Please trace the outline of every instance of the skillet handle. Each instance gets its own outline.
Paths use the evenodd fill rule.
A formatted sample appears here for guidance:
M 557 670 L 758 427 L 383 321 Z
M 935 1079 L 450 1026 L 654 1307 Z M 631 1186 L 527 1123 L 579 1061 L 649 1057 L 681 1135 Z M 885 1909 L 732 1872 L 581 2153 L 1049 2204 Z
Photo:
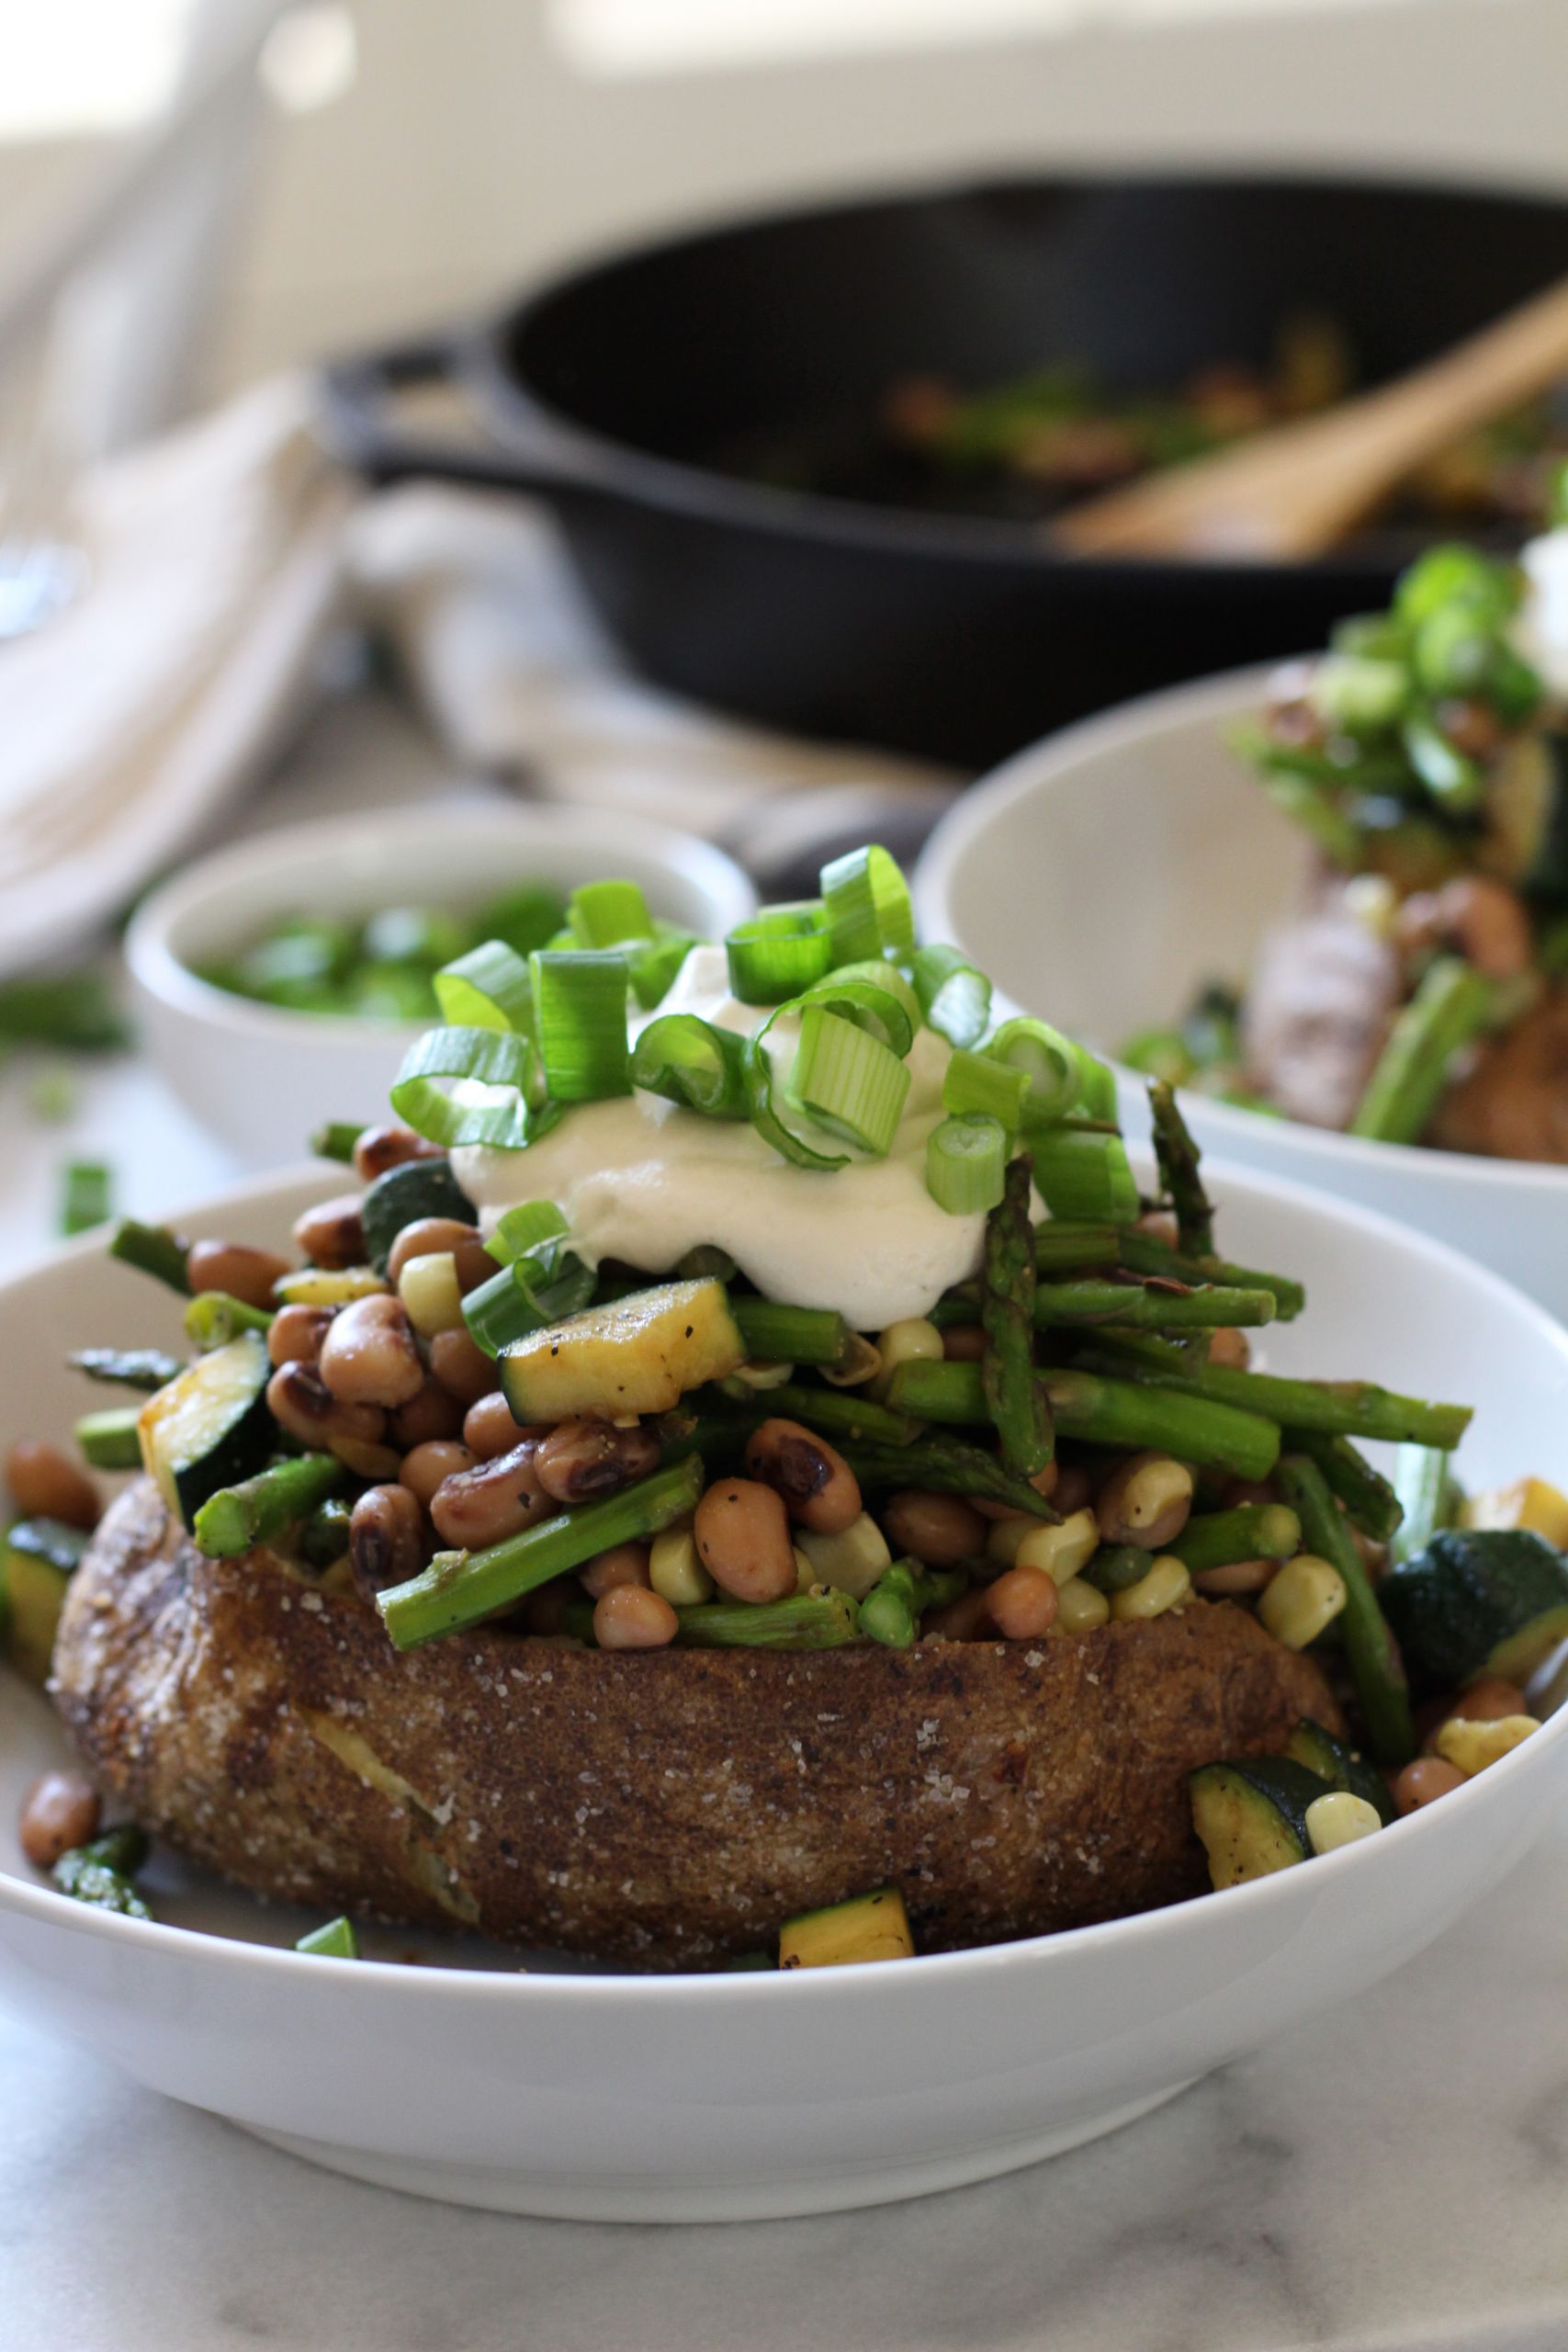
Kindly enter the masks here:
M 397 393 L 419 385 L 460 383 L 462 345 L 452 337 L 433 337 L 331 363 L 320 369 L 317 383 L 322 436 L 332 455 L 378 486 L 412 479 L 431 479 L 527 492 L 556 500 L 593 487 L 567 445 L 556 445 L 544 424 L 530 442 L 514 441 L 505 446 L 445 440 L 432 434 L 400 429 L 394 414 Z

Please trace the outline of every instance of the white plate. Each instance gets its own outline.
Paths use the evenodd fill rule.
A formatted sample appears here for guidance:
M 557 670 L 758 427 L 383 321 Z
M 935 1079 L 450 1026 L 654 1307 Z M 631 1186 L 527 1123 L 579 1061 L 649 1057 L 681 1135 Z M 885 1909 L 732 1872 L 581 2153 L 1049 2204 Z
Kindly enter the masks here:
M 514 1970 L 497 1954 L 446 1947 L 445 1968 L 305 1959 L 286 1949 L 307 1922 L 158 1865 L 150 1880 L 159 1925 L 96 1914 L 57 1895 L 25 1868 L 14 1842 L 17 1803 L 28 1778 L 63 1747 L 43 1703 L 7 1680 L 0 1702 L 0 1984 L 32 2017 L 82 2041 L 140 2080 L 347 2173 L 434 2197 L 549 2216 L 655 2221 L 761 2218 L 874 2204 L 978 2179 L 1057 2152 L 1133 2119 L 1192 2079 L 1364 1987 L 1415 1952 L 1500 1879 L 1535 1838 L 1562 1788 L 1568 1712 L 1473 1784 L 1362 1845 L 1268 1881 L 1135 1919 L 982 1951 L 846 1970 L 656 1979 Z M 1568 1334 L 1495 1279 L 1383 1221 L 1231 1171 L 1216 1171 L 1227 1249 L 1301 1273 L 1313 1294 L 1309 1315 L 1269 1339 L 1271 1364 L 1474 1399 L 1482 1408 L 1459 1464 L 1472 1484 L 1561 1468 L 1568 1409 Z M 84 1400 L 62 1355 L 85 1342 L 167 1342 L 177 1333 L 176 1302 L 102 1255 L 91 1236 L 1 1288 L 0 1432 L 63 1432 Z M 181 1220 L 190 1230 L 275 1242 L 323 1182 L 310 1170 L 254 1185 Z M 420 1939 L 394 1931 L 371 1939 L 378 1955 L 411 1951 Z
M 1025 751 L 957 802 L 927 843 L 914 884 L 921 935 L 955 941 L 987 970 L 1011 1006 L 1044 1017 L 1108 1054 L 1134 1031 L 1177 1019 L 1206 980 L 1245 978 L 1264 932 L 1299 905 L 1311 850 L 1225 744 L 1228 729 L 1261 708 L 1268 670 L 1235 673 L 1138 700 Z M 1380 1210 L 1464 1250 L 1568 1317 L 1568 1169 L 1371 1142 L 1256 1114 L 1188 1092 L 1182 1107 L 1201 1144 L 1218 1154 Z M 1122 1114 L 1131 1133 L 1145 1130 L 1145 1080 L 1122 1070 Z

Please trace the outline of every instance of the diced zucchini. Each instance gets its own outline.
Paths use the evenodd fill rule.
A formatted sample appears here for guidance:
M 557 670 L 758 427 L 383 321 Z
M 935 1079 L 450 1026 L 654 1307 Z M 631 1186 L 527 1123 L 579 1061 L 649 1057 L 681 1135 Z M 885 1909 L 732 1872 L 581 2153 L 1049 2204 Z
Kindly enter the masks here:
M 0 1556 L 0 1635 L 6 1654 L 19 1672 L 40 1686 L 47 1680 L 58 1623 L 70 1578 L 89 1540 L 81 1531 L 47 1519 L 17 1521 L 6 1532 Z
M 384 1273 L 390 1250 L 399 1234 L 411 1223 L 431 1217 L 449 1218 L 465 1224 L 478 1224 L 476 1207 L 458 1185 L 446 1158 L 412 1159 L 388 1170 L 369 1186 L 361 1202 L 361 1216 L 367 1254 L 376 1272 Z
M 884 1887 L 786 1921 L 780 1932 L 778 1965 L 782 1969 L 851 1964 L 913 1957 L 915 1949 L 901 1894 L 897 1888 Z
M 1492 774 L 1487 786 L 1483 860 L 1489 870 L 1528 894 L 1560 902 L 1568 897 L 1568 737 L 1561 732 L 1526 732 L 1516 739 Z
M 1568 1549 L 1568 1498 L 1549 1482 L 1536 1477 L 1524 1477 L 1506 1487 L 1476 1495 L 1462 1505 L 1458 1515 L 1461 1526 L 1472 1530 L 1526 1529 L 1539 1534 L 1559 1550 Z
M 258 1332 L 248 1331 L 198 1359 L 145 1403 L 139 1422 L 142 1461 L 171 1510 L 192 1531 L 197 1510 L 218 1489 L 236 1484 L 263 1468 L 276 1442 L 276 1430 L 265 1400 L 272 1368 L 265 1340 Z
M 108 1471 L 134 1469 L 141 1462 L 139 1437 L 140 1408 L 132 1406 L 110 1408 L 83 1416 L 75 1424 L 74 1439 L 85 1461 L 93 1467 Z
M 1568 1562 L 1543 1536 L 1524 1528 L 1439 1531 L 1422 1552 L 1398 1565 L 1379 1586 L 1379 1597 L 1418 1697 L 1461 1689 L 1486 1673 L 1522 1685 L 1568 1635 Z
M 332 1270 L 310 1267 L 295 1270 L 279 1278 L 274 1288 L 279 1305 L 299 1304 L 312 1306 L 339 1306 L 367 1296 L 385 1293 L 389 1288 L 386 1280 L 370 1266 Z
M 1372 1804 L 1385 1825 L 1397 1817 L 1397 1811 L 1383 1776 L 1358 1752 L 1310 1719 L 1302 1719 L 1295 1726 L 1286 1746 L 1286 1756 L 1316 1774 L 1333 1790 L 1354 1795 Z
M 1330 1790 L 1328 1782 L 1288 1756 L 1213 1763 L 1190 1774 L 1189 1783 L 1194 1827 L 1207 1852 L 1213 1886 L 1221 1889 L 1249 1882 L 1309 1859 L 1314 1850 L 1305 1818 L 1309 1806 Z
M 502 1388 L 520 1423 L 556 1422 L 580 1414 L 612 1418 L 671 1410 L 684 1393 L 736 1372 L 746 1352 L 722 1283 L 710 1278 L 662 1284 L 593 1308 L 522 1338 L 507 1347 L 500 1359 Z

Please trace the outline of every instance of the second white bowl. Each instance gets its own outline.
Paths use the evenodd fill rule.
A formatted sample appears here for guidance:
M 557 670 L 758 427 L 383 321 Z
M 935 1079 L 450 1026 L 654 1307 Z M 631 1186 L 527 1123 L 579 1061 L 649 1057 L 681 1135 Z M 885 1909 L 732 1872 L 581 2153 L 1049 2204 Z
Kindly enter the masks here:
M 1025 751 L 960 800 L 933 833 L 914 880 L 918 920 L 926 939 L 950 939 L 968 951 L 1015 1008 L 1044 1017 L 1107 1055 L 1136 1030 L 1179 1018 L 1204 981 L 1245 978 L 1265 932 L 1299 904 L 1311 852 L 1225 741 L 1231 727 L 1261 708 L 1268 671 L 1239 672 L 1135 701 Z M 1238 1162 L 1309 1184 L 1406 1221 L 1481 1260 L 1568 1320 L 1568 1168 L 1370 1142 L 1247 1112 L 1190 1092 L 1182 1105 L 1201 1145 Z M 1145 1081 L 1121 1068 L 1123 1118 L 1135 1135 L 1145 1131 Z
M 610 874 L 639 884 L 653 914 L 716 938 L 754 910 L 757 896 L 739 866 L 708 842 L 655 822 L 554 806 L 441 805 L 305 825 L 244 841 L 184 869 L 141 903 L 128 931 L 126 947 L 141 1031 L 163 1076 L 188 1108 L 254 1167 L 295 1159 L 313 1129 L 330 1120 L 372 1121 L 388 1116 L 387 1096 L 410 1041 L 423 1027 L 289 1012 L 236 996 L 200 978 L 197 967 L 228 954 L 285 914 L 365 915 L 394 903 L 470 909 L 514 886 L 536 880 L 568 889 Z

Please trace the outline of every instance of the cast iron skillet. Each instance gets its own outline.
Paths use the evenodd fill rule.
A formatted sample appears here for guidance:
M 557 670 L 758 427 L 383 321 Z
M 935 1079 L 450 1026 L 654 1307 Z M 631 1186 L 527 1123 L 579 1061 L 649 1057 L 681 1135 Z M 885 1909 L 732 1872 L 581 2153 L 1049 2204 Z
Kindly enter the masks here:
M 1113 383 L 1168 384 L 1219 358 L 1265 359 L 1283 312 L 1320 307 L 1342 321 L 1369 379 L 1404 369 L 1568 269 L 1568 204 L 1513 196 L 1323 180 L 1085 178 L 974 187 L 795 213 L 707 232 L 614 259 L 534 293 L 493 324 L 331 370 L 328 402 L 339 447 L 375 480 L 425 474 L 527 490 L 552 503 L 593 602 L 633 661 L 650 677 L 690 695 L 794 730 L 868 741 L 976 767 L 1077 715 L 1166 682 L 1314 645 L 1339 614 L 1377 605 L 1411 545 L 1371 538 L 1314 566 L 1077 562 L 1054 554 L 1035 525 L 912 511 L 773 487 L 736 472 L 748 450 L 840 447 L 874 413 L 889 379 L 920 370 L 982 384 L 1056 356 L 1081 356 Z M 475 399 L 488 440 L 479 455 L 400 431 L 389 394 L 435 375 L 457 378 Z

